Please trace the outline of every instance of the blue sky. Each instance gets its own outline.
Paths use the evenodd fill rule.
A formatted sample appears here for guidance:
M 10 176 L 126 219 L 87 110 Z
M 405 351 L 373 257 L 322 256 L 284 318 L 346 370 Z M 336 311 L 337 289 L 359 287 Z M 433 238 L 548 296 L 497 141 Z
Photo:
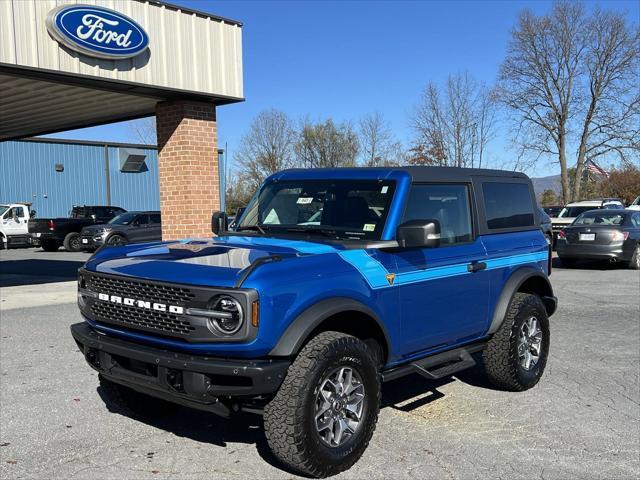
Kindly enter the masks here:
M 330 116 L 339 121 L 355 121 L 363 115 L 377 110 L 384 114 L 397 138 L 407 145 L 411 139 L 408 118 L 428 80 L 442 82 L 448 74 L 467 70 L 479 80 L 490 84 L 494 82 L 519 10 L 526 8 L 542 14 L 551 8 L 551 1 L 404 1 L 390 2 L 350 1 L 230 1 L 172 0 L 176 4 L 243 21 L 243 50 L 245 102 L 218 108 L 219 141 L 221 148 L 226 142 L 231 156 L 251 121 L 261 110 L 273 107 L 285 112 L 295 120 L 307 115 L 314 119 L 323 119 Z M 54 134 L 58 137 L 118 141 L 137 141 L 129 122 Z M 634 0 L 610 0 L 599 3 L 603 7 L 624 11 L 635 22 L 640 14 L 640 3 Z M 499 162 L 514 154 L 508 149 L 507 132 L 501 128 L 489 154 Z M 553 165 L 540 165 L 532 174 L 542 175 L 556 173 Z M 590 7 L 598 3 L 588 1 Z

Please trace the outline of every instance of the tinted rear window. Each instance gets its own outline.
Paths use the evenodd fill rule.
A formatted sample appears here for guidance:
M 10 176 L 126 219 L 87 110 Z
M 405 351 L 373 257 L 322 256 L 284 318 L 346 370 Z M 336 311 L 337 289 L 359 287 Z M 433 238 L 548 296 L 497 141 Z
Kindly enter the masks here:
M 534 210 L 531 196 L 528 184 L 520 183 L 498 183 L 488 182 L 483 184 L 484 200 L 488 229 L 497 229 L 525 227 L 534 226 Z

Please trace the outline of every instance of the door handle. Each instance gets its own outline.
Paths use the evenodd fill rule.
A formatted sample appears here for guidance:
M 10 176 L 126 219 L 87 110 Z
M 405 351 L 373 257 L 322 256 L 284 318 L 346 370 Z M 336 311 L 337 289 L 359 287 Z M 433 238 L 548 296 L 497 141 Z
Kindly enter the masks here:
M 472 273 L 481 271 L 486 269 L 488 265 L 484 262 L 472 262 L 467 265 L 467 270 Z

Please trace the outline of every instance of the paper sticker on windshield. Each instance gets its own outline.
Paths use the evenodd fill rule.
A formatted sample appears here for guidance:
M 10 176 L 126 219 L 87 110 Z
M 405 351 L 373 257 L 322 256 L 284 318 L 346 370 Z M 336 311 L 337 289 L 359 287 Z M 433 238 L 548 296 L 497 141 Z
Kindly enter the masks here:
M 382 186 L 381 190 L 381 194 L 386 194 L 388 190 L 388 186 Z
M 296 203 L 302 205 L 311 204 L 313 200 L 313 197 L 299 197 Z
M 363 230 L 369 232 L 373 232 L 375 229 L 375 224 L 364 224 Z

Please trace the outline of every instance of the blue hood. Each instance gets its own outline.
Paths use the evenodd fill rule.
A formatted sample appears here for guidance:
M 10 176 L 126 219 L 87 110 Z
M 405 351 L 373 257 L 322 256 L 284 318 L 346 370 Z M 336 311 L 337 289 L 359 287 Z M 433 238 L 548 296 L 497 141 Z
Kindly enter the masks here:
M 161 281 L 206 286 L 233 287 L 244 269 L 260 257 L 275 255 L 285 258 L 307 255 L 335 253 L 337 248 L 325 244 L 303 241 L 261 237 L 227 236 L 208 240 L 187 240 L 176 242 L 167 242 L 102 249 L 89 259 L 86 266 L 90 271 Z

